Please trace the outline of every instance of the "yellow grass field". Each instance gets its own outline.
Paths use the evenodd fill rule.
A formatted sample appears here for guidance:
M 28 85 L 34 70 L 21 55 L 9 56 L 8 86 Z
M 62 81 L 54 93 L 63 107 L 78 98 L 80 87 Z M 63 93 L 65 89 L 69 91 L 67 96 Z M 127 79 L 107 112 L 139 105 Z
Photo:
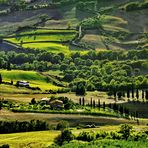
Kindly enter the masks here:
M 1 134 L 0 137 L 0 145 L 7 144 L 11 145 L 10 146 L 10 148 L 44 148 L 53 144 L 54 140 L 60 133 L 60 131 L 40 131 L 36 132 L 31 132 L 21 133 L 5 134 Z M 94 131 L 92 132 L 106 131 L 110 132 L 111 131 L 118 131 L 120 126 L 104 126 L 100 128 L 90 129 L 79 129 L 81 130 L 72 129 L 72 133 L 76 135 L 77 136 L 80 132 L 85 131 Z M 137 131 L 141 130 L 145 130 L 145 127 L 141 126 L 142 127 L 134 126 L 134 129 Z

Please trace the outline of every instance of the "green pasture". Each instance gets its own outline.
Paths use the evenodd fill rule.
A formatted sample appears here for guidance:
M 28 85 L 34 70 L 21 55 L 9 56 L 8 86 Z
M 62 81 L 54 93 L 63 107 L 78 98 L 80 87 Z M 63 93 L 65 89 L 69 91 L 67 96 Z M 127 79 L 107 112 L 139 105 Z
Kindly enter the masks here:
M 47 82 L 47 78 L 41 74 L 37 72 L 33 71 L 29 71 L 15 70 L 8 71 L 6 70 L 0 70 L 1 76 L 2 74 L 3 81 L 8 81 L 9 83 L 12 79 L 14 82 L 14 83 L 19 80 L 24 80 L 29 82 L 30 84 L 30 86 L 35 87 L 39 87 L 44 90 L 51 89 L 56 89 L 60 88 L 52 84 Z
M 72 40 L 75 36 L 75 34 L 64 34 L 66 35 L 62 34 L 52 34 L 50 35 L 46 34 L 42 34 L 40 35 L 28 35 L 18 36 L 6 39 L 7 40 L 16 44 L 23 44 L 29 42 L 30 44 L 30 42 L 32 43 L 39 42 L 43 41 L 41 42 L 50 42 L 52 41 L 55 42 L 53 41 L 58 42 L 63 42 Z
M 52 52 L 57 53 L 62 52 L 66 54 L 66 53 L 69 54 L 70 52 L 70 50 L 68 46 L 66 45 L 59 44 L 55 43 L 30 43 L 26 44 L 23 44 L 23 47 L 26 48 L 30 48 L 34 49 L 45 50 L 49 52 Z

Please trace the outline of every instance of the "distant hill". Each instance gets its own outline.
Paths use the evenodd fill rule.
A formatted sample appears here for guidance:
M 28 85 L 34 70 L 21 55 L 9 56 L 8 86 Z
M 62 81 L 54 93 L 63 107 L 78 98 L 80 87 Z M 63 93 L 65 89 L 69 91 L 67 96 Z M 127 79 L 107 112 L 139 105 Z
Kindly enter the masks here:
M 146 0 L 108 0 L 24 0 L 23 2 L 18 0 L 13 0 L 13 2 L 9 0 L 0 0 L 0 34 L 2 37 L 10 35 L 17 32 L 17 30 L 22 30 L 22 28 L 32 27 L 33 28 L 40 27 L 48 29 L 77 29 L 78 32 L 81 25 L 82 34 L 79 38 L 75 38 L 75 44 L 72 44 L 73 48 L 77 48 L 79 47 L 87 50 L 88 49 L 102 50 L 107 49 L 111 50 L 114 49 L 142 49 L 147 48 L 148 44 L 147 31 L 148 33 L 148 18 L 147 20 L 148 12 L 148 1 Z M 34 46 L 31 46 L 32 49 Z M 89 25 L 86 27 L 85 25 Z

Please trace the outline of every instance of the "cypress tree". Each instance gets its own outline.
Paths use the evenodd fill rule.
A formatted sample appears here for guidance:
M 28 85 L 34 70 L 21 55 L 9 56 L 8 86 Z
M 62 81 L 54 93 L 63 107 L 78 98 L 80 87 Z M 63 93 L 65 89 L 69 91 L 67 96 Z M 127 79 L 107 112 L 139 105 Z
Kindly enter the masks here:
M 103 108 L 105 112 L 105 102 L 103 102 Z
M 124 93 L 123 91 L 122 96 L 125 97 L 125 92 Z
M 115 90 L 114 93 L 114 98 L 116 99 L 117 92 Z
M 82 100 L 83 106 L 85 106 L 85 101 L 84 96 Z
M 145 95 L 145 99 L 148 100 L 148 90 L 146 90 Z
M 132 98 L 134 98 L 134 89 L 132 89 Z
M 81 105 L 81 98 L 79 98 L 79 105 Z
M 100 111 L 101 104 L 100 103 L 100 99 L 98 99 L 98 107 Z
M 2 84 L 2 75 L 0 73 L 0 84 Z
M 96 107 L 95 100 L 93 100 L 93 108 L 95 108 Z
M 122 93 L 120 92 L 117 93 L 118 99 L 121 99 Z
M 144 99 L 144 90 L 142 90 L 142 99 Z
M 122 115 L 124 113 L 123 108 L 123 106 L 121 106 L 120 105 L 119 110 Z
M 2 101 L 0 101 L 0 111 L 2 108 Z
M 91 97 L 90 105 L 92 108 L 93 105 L 93 101 Z
M 127 90 L 127 97 L 129 100 L 130 96 L 130 92 L 131 91 Z
M 139 91 L 140 90 L 136 89 L 136 95 L 137 101 L 139 98 Z
M 112 106 L 110 102 L 108 106 L 111 110 L 112 108 Z

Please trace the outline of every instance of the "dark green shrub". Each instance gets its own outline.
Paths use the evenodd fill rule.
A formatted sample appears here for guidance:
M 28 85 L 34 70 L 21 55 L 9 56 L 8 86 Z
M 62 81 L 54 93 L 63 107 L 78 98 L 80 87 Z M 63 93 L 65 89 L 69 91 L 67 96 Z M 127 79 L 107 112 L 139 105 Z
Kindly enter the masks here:
M 139 141 L 145 141 L 147 139 L 148 135 L 147 134 L 143 132 L 138 132 L 140 133 L 135 133 L 131 134 L 129 138 L 130 140 Z
M 96 134 L 96 139 L 103 139 L 109 136 L 109 133 L 102 131 L 104 132 L 100 132 Z
M 73 140 L 74 140 L 75 137 L 74 136 L 70 130 L 66 129 L 67 130 L 62 131 L 60 135 L 56 138 L 55 137 L 55 142 L 56 144 L 61 146 L 64 142 L 69 142 Z
M 88 141 L 88 142 L 92 141 L 96 139 L 96 137 L 94 133 L 86 132 L 82 131 L 84 132 L 82 132 L 78 135 L 77 140 Z
M 121 134 L 117 132 L 112 132 L 110 133 L 111 139 L 116 139 L 118 140 L 122 139 L 122 134 Z
M 126 140 L 128 139 L 130 135 L 133 128 L 132 126 L 127 124 L 122 124 L 124 125 L 121 125 L 119 133 L 123 134 L 122 135 L 122 138 Z
M 0 146 L 0 148 L 9 148 L 9 145 L 7 144 L 3 144 L 5 145 Z
M 66 121 L 60 121 L 57 125 L 56 130 L 63 130 L 69 127 L 69 123 Z

